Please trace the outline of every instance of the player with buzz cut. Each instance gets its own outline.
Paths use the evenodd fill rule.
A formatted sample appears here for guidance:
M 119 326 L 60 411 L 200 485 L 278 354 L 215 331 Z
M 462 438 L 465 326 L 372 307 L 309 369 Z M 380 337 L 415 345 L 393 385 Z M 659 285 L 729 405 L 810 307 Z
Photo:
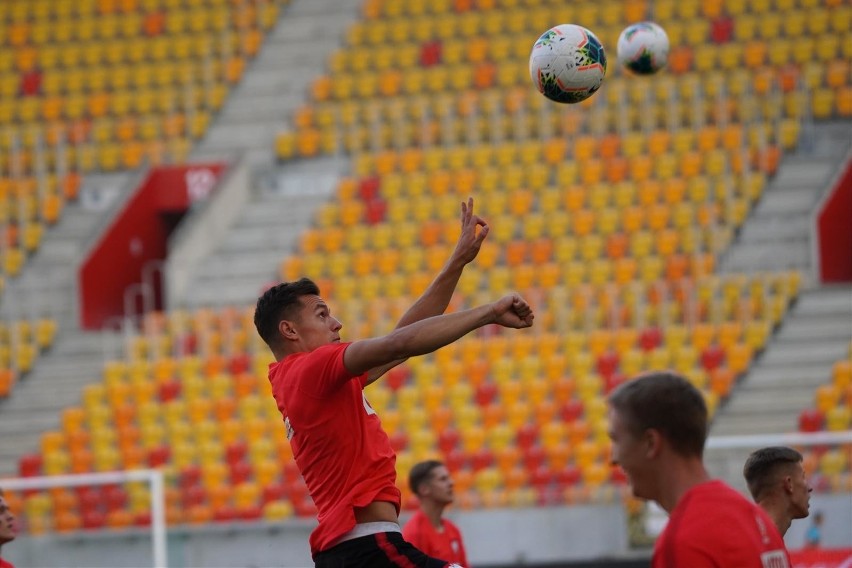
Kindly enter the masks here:
M 791 524 L 793 519 L 803 519 L 809 515 L 810 495 L 813 489 L 808 482 L 803 465 L 803 456 L 797 451 L 791 448 L 782 446 L 760 448 L 749 455 L 744 467 L 743 473 L 754 501 L 764 509 L 772 518 L 781 536 L 785 535 Z
M 310 536 L 311 553 L 317 568 L 447 567 L 448 561 L 430 557 L 403 540 L 399 526 L 400 492 L 396 485 L 395 453 L 363 389 L 407 358 L 432 352 L 489 323 L 516 330 L 532 326 L 534 316 L 528 303 L 515 293 L 494 302 L 451 314 L 444 314 L 465 266 L 475 258 L 488 232 L 488 225 L 474 213 L 472 199 L 461 206 L 461 234 L 452 255 L 425 292 L 402 317 L 394 331 L 385 336 L 345 343 L 340 340 L 341 323 L 334 317 L 316 285 L 307 278 L 271 287 L 258 299 L 254 321 L 258 332 L 270 348 L 276 361 L 268 367 L 272 393 L 281 412 L 297 465 L 317 508 L 319 525 Z
M 685 378 L 670 372 L 652 372 L 620 385 L 609 397 L 609 433 L 612 443 L 612 460 L 626 472 L 635 497 L 656 501 L 669 515 L 668 523 L 656 541 L 651 568 L 790 568 L 791 563 L 782 539 L 773 521 L 766 512 L 722 481 L 711 479 L 703 462 L 703 452 L 708 430 L 708 413 L 702 394 Z
M 403 535 L 406 541 L 411 543 L 429 555 L 450 560 L 464 567 L 469 566 L 460 530 L 454 523 L 443 517 L 444 510 L 454 501 L 453 481 L 448 469 L 442 462 L 435 460 L 427 460 L 414 465 L 409 474 L 409 487 L 418 498 L 420 507 L 407 522 L 403 529 Z

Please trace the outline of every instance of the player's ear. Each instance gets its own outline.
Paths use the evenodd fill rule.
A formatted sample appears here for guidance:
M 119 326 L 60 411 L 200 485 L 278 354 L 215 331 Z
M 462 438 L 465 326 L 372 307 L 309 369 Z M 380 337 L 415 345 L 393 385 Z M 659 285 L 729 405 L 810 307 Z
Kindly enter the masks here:
M 658 456 L 661 452 L 663 440 L 659 431 L 653 428 L 645 429 L 642 440 L 645 450 L 645 455 L 647 459 L 652 459 Z
M 785 493 L 789 494 L 793 494 L 793 481 L 792 476 L 787 475 L 782 478 L 782 485 Z
M 278 329 L 279 333 L 283 339 L 287 340 L 294 341 L 298 339 L 298 333 L 294 326 L 292 321 L 286 320 L 281 320 L 278 325 Z

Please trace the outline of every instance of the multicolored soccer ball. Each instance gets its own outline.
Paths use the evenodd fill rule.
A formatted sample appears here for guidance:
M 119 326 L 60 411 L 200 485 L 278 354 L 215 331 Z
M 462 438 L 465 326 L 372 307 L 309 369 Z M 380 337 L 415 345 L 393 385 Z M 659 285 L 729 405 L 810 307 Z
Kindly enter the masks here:
M 562 24 L 552 28 L 540 36 L 533 46 L 529 61 L 530 73 L 533 83 L 542 94 L 553 101 L 572 104 L 582 102 L 600 89 L 606 72 L 607 62 L 605 51 L 600 41 L 589 29 L 573 24 Z
M 617 57 L 619 62 L 633 72 L 638 74 L 647 75 L 655 73 L 667 65 L 669 50 L 669 39 L 663 28 L 654 22 L 640 22 L 629 26 L 621 32 L 617 45 Z

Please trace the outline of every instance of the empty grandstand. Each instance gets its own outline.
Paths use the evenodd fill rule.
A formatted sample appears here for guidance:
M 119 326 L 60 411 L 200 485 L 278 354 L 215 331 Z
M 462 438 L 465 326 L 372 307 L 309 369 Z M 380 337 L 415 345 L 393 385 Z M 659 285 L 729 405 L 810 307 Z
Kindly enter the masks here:
M 543 0 L 13 0 L 0 3 L 0 315 L 0 481 L 21 532 L 1 553 L 16 566 L 104 565 L 237 566 L 311 564 L 308 536 L 318 513 L 297 467 L 266 373 L 273 358 L 253 327 L 254 301 L 269 284 L 310 276 L 342 323 L 344 341 L 388 334 L 447 259 L 458 236 L 458 204 L 471 195 L 492 229 L 480 253 L 461 279 L 448 309 L 457 312 L 517 290 L 536 308 L 535 327 L 509 335 L 490 325 L 430 355 L 410 359 L 364 391 L 394 449 L 404 519 L 418 506 L 405 480 L 415 462 L 435 457 L 446 463 L 456 485 L 452 517 L 464 533 L 468 557 L 475 566 L 645 565 L 664 516 L 632 497 L 625 472 L 611 465 L 606 396 L 647 369 L 674 369 L 703 392 L 711 417 L 710 472 L 744 491 L 740 467 L 753 448 L 782 443 L 800 448 L 814 492 L 812 509 L 825 513 L 822 545 L 852 557 L 852 245 L 852 45 L 852 5 L 837 0 L 617 0 L 562 2 Z M 602 91 L 579 105 L 556 105 L 536 92 L 528 77 L 529 49 L 542 30 L 569 21 L 593 29 L 612 56 Z M 625 25 L 644 19 L 660 23 L 672 41 L 669 66 L 655 77 L 633 76 L 615 64 L 615 42 Z M 34 490 L 26 479 L 156 469 L 150 478 L 105 477 Z M 791 553 L 804 547 L 806 523 L 797 520 L 786 537 Z

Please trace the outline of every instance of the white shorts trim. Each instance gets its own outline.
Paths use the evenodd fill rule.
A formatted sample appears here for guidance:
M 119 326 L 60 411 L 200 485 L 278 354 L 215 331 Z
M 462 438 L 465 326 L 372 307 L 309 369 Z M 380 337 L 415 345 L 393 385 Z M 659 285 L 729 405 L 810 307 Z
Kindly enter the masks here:
M 350 540 L 374 534 L 389 532 L 401 533 L 401 529 L 398 523 L 383 521 L 356 524 L 354 528 L 336 539 L 329 545 L 329 548 Z

